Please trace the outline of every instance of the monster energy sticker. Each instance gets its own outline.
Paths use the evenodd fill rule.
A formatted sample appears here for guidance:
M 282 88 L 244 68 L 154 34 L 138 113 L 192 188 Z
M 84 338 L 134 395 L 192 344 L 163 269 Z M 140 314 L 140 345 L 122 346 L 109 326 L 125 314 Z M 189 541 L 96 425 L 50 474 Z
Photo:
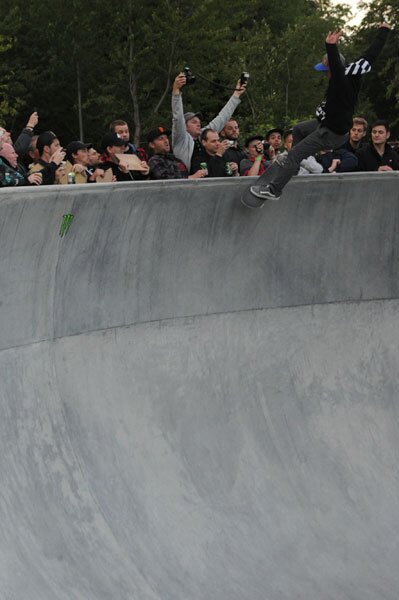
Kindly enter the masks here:
M 74 215 L 72 214 L 67 214 L 63 215 L 61 224 L 59 232 L 60 237 L 64 237 L 68 232 L 74 217 Z

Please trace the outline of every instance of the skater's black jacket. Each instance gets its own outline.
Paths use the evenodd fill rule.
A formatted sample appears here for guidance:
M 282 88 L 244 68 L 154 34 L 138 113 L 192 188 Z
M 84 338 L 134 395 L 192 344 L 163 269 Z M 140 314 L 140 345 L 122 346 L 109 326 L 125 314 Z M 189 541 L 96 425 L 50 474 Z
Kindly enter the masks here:
M 389 34 L 389 28 L 381 27 L 378 31 L 377 35 L 374 41 L 362 56 L 356 63 L 352 63 L 356 68 L 351 70 L 344 66 L 341 62 L 339 52 L 336 44 L 330 44 L 326 43 L 329 67 L 331 74 L 326 95 L 326 103 L 324 109 L 325 115 L 322 121 L 322 125 L 339 135 L 347 133 L 352 126 L 352 120 L 356 105 L 361 85 L 362 68 L 357 65 L 371 65 L 375 60 L 381 51 Z

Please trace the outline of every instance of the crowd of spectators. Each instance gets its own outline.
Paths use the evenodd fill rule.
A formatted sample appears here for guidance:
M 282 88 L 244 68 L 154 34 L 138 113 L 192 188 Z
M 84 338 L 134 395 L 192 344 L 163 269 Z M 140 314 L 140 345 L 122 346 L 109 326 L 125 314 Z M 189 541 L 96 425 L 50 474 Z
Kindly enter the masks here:
M 186 75 L 180 72 L 175 79 L 172 90 L 172 130 L 162 126 L 155 127 L 146 134 L 146 149 L 134 145 L 130 139 L 129 125 L 123 120 L 113 120 L 98 147 L 76 139 L 63 147 L 56 133 L 48 131 L 35 135 L 39 122 L 39 115 L 33 111 L 26 126 L 14 142 L 6 129 L 0 126 L 0 186 L 16 186 L 133 181 L 137 180 L 194 179 L 221 177 L 259 176 L 273 164 L 277 157 L 282 161 L 292 147 L 295 139 L 295 128 L 284 131 L 277 126 L 264 133 L 256 133 L 247 137 L 241 146 L 239 124 L 233 115 L 247 86 L 238 80 L 232 95 L 220 112 L 208 123 L 204 124 L 200 112 L 184 112 L 182 90 L 186 84 Z M 369 129 L 366 119 L 355 117 L 346 142 L 340 149 L 326 148 L 315 156 L 311 156 L 301 162 L 298 175 L 360 171 L 372 171 L 385 172 L 399 169 L 399 153 L 390 142 L 390 127 L 386 120 L 376 120 Z

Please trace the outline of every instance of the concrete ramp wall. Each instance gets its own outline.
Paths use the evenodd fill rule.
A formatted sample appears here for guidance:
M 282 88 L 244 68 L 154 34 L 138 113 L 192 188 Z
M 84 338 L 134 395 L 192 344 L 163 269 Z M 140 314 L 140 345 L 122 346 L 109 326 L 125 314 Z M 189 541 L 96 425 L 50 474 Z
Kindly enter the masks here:
M 0 597 L 9 600 L 332 600 L 397 600 L 399 592 L 399 440 L 398 176 L 394 173 L 294 179 L 281 201 L 252 212 L 240 206 L 239 197 L 249 180 L 123 184 L 0 191 Z M 58 234 L 63 214 L 75 215 L 69 231 L 62 239 Z

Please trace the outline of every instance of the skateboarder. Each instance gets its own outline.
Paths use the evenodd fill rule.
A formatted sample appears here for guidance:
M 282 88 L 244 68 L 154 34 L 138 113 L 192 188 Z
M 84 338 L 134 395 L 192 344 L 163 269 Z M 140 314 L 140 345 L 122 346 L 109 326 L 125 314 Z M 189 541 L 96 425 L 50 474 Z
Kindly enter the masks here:
M 378 33 L 372 45 L 357 61 L 345 66 L 345 59 L 338 51 L 337 44 L 343 32 L 339 30 L 329 32 L 325 40 L 327 52 L 322 61 L 315 68 L 326 72 L 329 80 L 325 101 L 316 110 L 317 119 L 301 123 L 294 128 L 294 147 L 285 158 L 277 158 L 270 170 L 265 172 L 250 189 L 250 193 L 261 200 L 279 200 L 281 194 L 284 187 L 292 177 L 297 174 L 301 160 L 326 148 L 335 149 L 343 145 L 346 141 L 348 133 L 352 125 L 352 120 L 361 84 L 361 76 L 371 70 L 371 65 L 383 48 L 390 29 L 388 23 L 380 23 Z M 244 197 L 242 202 L 249 207 L 263 206 L 258 202 L 257 206 L 252 201 L 246 202 Z

